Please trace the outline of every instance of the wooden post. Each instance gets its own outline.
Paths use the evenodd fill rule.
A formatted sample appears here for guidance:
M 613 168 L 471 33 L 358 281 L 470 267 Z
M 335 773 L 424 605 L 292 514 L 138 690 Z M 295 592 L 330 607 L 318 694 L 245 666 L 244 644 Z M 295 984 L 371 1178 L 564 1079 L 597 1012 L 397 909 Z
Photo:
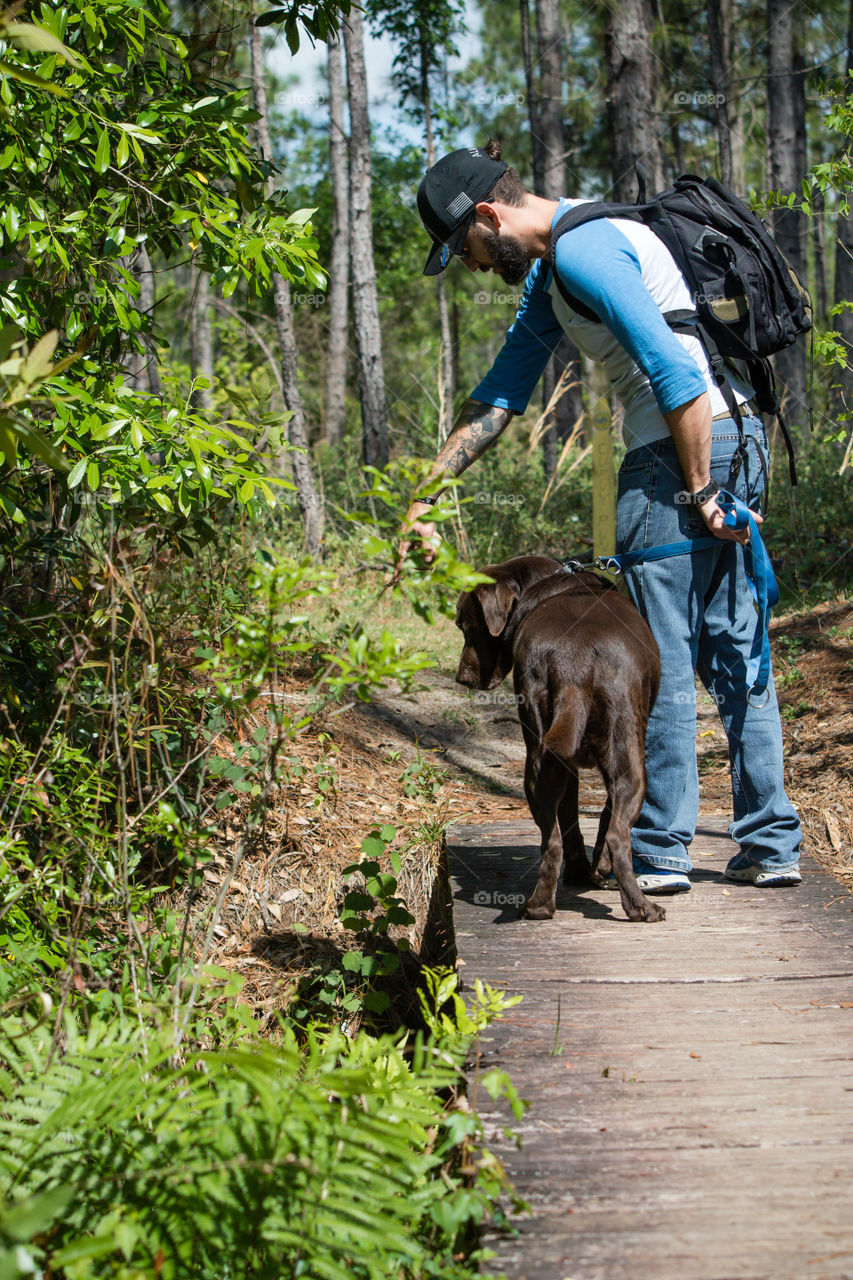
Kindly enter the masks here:
M 616 492 L 613 443 L 610 411 L 606 395 L 601 394 L 597 397 L 592 417 L 593 503 L 593 548 L 595 556 L 612 555 L 615 551 L 616 520 L 615 516 Z

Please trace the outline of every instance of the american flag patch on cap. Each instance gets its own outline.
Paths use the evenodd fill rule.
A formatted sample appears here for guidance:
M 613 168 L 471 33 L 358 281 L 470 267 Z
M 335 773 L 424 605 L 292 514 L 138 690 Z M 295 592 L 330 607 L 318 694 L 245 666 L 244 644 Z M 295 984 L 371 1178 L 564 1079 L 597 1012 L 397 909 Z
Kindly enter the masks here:
M 451 218 L 455 219 L 459 218 L 471 208 L 475 204 L 465 192 L 460 192 L 447 206 L 447 212 Z

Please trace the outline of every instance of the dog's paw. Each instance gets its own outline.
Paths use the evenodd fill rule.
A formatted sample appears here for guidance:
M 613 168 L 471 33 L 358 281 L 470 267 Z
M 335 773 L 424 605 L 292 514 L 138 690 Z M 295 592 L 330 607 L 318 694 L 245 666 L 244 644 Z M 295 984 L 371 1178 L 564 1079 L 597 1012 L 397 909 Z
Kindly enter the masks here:
M 519 909 L 519 917 L 535 920 L 540 920 L 551 919 L 554 915 L 556 903 L 537 904 L 532 898 Z
M 664 908 L 658 904 L 647 900 L 643 910 L 633 918 L 640 921 L 651 922 L 663 921 L 666 917 L 666 913 Z

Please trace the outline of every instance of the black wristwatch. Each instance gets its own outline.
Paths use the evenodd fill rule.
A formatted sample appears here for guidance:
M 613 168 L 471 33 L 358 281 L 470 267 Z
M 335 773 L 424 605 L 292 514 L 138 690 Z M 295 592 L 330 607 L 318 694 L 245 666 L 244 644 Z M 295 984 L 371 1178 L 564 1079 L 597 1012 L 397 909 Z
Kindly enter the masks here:
M 715 496 L 720 490 L 720 486 L 712 480 L 703 488 L 697 492 L 693 493 L 683 490 L 675 494 L 675 503 L 681 505 L 701 505 L 705 503 Z

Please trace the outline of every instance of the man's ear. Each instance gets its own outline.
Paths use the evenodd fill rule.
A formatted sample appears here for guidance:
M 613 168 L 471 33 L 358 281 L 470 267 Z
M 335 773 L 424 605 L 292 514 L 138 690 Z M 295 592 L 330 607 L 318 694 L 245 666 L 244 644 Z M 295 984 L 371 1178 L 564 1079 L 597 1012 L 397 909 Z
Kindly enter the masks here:
M 492 202 L 486 201 L 481 201 L 475 207 L 475 214 L 484 220 L 488 225 L 489 230 L 493 232 L 499 232 L 501 227 L 501 217 L 499 211 Z
M 518 600 L 518 592 L 514 584 L 506 581 L 499 581 L 495 583 L 477 585 L 475 593 L 480 604 L 489 633 L 494 637 L 499 636 L 505 628 Z

